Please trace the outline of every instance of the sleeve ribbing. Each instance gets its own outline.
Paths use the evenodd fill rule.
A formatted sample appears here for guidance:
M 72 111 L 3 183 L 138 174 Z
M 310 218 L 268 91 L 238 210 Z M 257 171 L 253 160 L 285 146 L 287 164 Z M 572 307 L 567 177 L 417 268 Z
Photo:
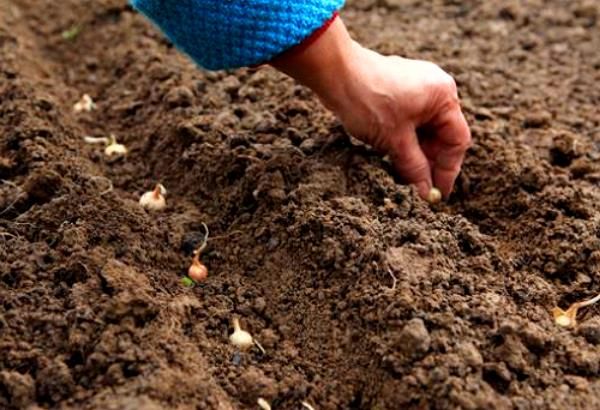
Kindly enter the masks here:
M 132 5 L 155 23 L 178 48 L 187 54 L 202 67 L 215 70 L 259 64 L 268 61 L 288 49 L 300 43 L 323 25 L 343 4 L 345 0 L 131 0 Z

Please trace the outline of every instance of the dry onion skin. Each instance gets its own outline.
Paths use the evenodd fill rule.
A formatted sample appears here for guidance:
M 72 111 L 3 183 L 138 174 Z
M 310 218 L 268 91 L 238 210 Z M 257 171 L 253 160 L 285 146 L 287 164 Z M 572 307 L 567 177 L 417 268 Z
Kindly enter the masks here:
M 197 283 L 203 281 L 207 278 L 208 274 L 208 270 L 206 266 L 200 261 L 198 256 L 195 256 L 192 261 L 191 265 L 188 269 L 188 277 Z

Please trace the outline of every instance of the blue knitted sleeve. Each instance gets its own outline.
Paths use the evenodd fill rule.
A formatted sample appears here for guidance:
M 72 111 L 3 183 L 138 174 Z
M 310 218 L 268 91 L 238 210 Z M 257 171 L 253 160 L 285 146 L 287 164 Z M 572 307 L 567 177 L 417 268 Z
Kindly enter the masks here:
M 176 46 L 187 54 L 200 65 L 208 69 L 232 68 L 263 63 L 270 60 L 282 52 L 300 43 L 323 25 L 343 4 L 345 0 L 130 0 L 133 6 L 152 20 Z

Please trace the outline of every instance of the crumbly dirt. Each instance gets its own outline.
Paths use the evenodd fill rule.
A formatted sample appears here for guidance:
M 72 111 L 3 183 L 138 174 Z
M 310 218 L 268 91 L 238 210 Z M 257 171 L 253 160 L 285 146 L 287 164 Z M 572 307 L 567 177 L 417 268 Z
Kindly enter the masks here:
M 260 396 L 277 409 L 300 409 L 302 400 L 318 409 L 600 409 L 600 307 L 582 310 L 576 329 L 557 328 L 550 311 L 600 293 L 600 3 L 593 0 L 462 1 L 352 0 L 342 13 L 354 36 L 382 52 L 437 61 L 456 77 L 475 142 L 450 202 L 431 208 L 395 178 L 388 161 L 348 136 L 309 91 L 267 67 L 215 73 L 201 71 L 170 46 L 160 33 L 121 0 L 0 0 L 0 409 L 255 409 Z M 212 237 L 202 258 L 210 271 L 207 281 L 191 289 L 180 284 L 205 222 Z M 238 352 L 227 342 L 235 315 L 267 351 Z M 137 198 L 160 180 L 168 190 L 168 210 L 153 214 L 138 207 Z M 99 146 L 84 144 L 82 136 L 105 136 L 112 133 L 131 150 L 126 158 L 107 159 Z M 86 92 L 98 103 L 95 112 L 74 114 L 72 106 Z

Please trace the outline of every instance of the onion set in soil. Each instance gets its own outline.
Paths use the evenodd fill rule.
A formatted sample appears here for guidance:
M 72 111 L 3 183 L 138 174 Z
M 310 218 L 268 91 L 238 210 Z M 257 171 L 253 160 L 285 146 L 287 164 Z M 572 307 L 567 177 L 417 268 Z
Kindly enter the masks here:
M 101 137 L 97 138 L 88 136 L 84 137 L 84 142 L 91 144 L 105 144 L 106 146 L 104 152 L 106 156 L 120 156 L 127 155 L 128 151 L 125 145 L 116 142 L 116 137 L 112 134 L 108 137 Z
M 579 309 L 585 307 L 589 306 L 596 303 L 600 300 L 600 294 L 595 297 L 591 299 L 585 301 L 573 303 L 566 311 L 558 307 L 554 308 L 552 312 L 555 320 L 556 324 L 562 327 L 573 327 L 577 325 L 576 317 Z
M 229 337 L 230 343 L 232 344 L 242 351 L 248 350 L 250 348 L 255 344 L 264 355 L 266 352 L 262 346 L 254 339 L 250 333 L 242 329 L 238 318 L 233 318 L 232 324 L 234 331 Z
M 204 281 L 208 275 L 208 269 L 200 260 L 201 253 L 204 251 L 207 245 L 209 234 L 209 230 L 206 224 L 202 223 L 203 228 L 205 233 L 201 243 L 194 251 L 192 261 L 189 267 L 187 276 L 183 277 L 181 281 L 184 286 L 189 287 L 193 286 L 196 283 Z
M 152 211 L 160 211 L 166 208 L 166 201 L 165 196 L 167 192 L 165 188 L 162 184 L 158 183 L 153 190 L 145 193 L 141 196 L 139 200 L 139 204 L 145 209 Z
M 86 112 L 90 112 L 96 108 L 96 105 L 92 99 L 88 94 L 84 94 L 80 100 L 73 106 L 73 111 L 76 113 Z

